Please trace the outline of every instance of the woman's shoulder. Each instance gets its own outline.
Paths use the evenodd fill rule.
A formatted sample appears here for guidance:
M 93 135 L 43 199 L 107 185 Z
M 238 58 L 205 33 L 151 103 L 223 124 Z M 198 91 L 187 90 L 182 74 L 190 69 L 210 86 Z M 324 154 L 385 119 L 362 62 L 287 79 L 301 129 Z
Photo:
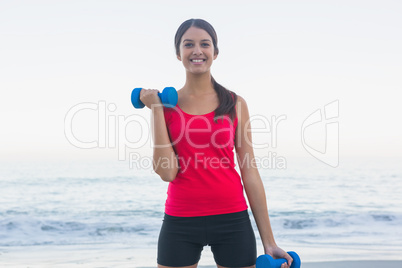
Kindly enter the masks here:
M 238 111 L 240 109 L 241 111 L 241 108 L 247 108 L 247 103 L 245 99 L 246 98 L 241 97 L 243 96 L 237 95 L 237 100 L 236 107 Z
M 249 113 L 247 104 L 246 99 L 239 95 L 237 95 L 237 99 L 236 108 L 237 117 L 240 121 L 244 121 L 245 122 L 249 120 Z
M 237 103 L 240 103 L 238 102 L 242 103 L 246 104 L 246 103 L 245 99 L 241 96 L 237 94 L 236 93 L 237 99 Z

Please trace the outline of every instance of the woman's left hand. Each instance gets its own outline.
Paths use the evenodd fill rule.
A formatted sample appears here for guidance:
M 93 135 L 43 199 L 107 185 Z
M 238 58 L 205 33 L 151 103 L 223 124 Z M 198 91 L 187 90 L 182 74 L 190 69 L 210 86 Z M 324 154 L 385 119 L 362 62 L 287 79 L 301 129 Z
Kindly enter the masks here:
M 267 247 L 265 250 L 265 254 L 267 254 L 271 256 L 275 259 L 278 259 L 283 258 L 287 260 L 287 264 L 286 262 L 281 265 L 281 268 L 290 268 L 291 264 L 292 264 L 293 260 L 289 254 L 277 246 L 270 246 L 272 247 Z

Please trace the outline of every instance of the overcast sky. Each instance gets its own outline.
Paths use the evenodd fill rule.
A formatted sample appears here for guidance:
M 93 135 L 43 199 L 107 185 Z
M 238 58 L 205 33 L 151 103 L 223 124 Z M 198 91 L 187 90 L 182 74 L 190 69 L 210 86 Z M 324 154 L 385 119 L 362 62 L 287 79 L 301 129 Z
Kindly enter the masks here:
M 131 90 L 135 87 L 162 89 L 166 86 L 183 87 L 185 73 L 181 62 L 176 59 L 173 42 L 175 32 L 181 23 L 190 18 L 202 18 L 210 22 L 217 32 L 220 54 L 212 66 L 211 72 L 217 81 L 246 99 L 253 121 L 255 143 L 262 145 L 256 154 L 267 155 L 269 151 L 284 157 L 296 156 L 311 157 L 309 149 L 333 154 L 339 146 L 339 156 L 371 156 L 375 157 L 402 156 L 401 96 L 402 84 L 402 1 L 173 1 L 0 1 L 0 126 L 0 159 L 13 159 L 17 160 L 81 158 L 109 156 L 116 158 L 135 152 L 145 155 L 152 153 L 149 131 L 150 113 L 149 109 L 135 110 L 130 103 Z M 332 117 L 326 122 L 324 113 L 314 121 L 325 106 Z M 331 127 L 324 128 L 329 121 Z

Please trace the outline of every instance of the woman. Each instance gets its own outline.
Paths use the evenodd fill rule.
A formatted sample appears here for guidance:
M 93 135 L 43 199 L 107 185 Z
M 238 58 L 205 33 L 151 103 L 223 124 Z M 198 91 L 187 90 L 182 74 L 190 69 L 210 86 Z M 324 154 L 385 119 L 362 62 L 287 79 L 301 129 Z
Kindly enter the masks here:
M 264 189 L 259 173 L 255 165 L 247 105 L 244 99 L 220 85 L 211 76 L 210 67 L 218 55 L 217 37 L 214 28 L 207 22 L 200 19 L 191 19 L 182 23 L 176 33 L 175 39 L 176 55 L 183 64 L 186 71 L 186 83 L 178 92 L 178 102 L 176 107 L 167 108 L 162 106 L 156 90 L 141 90 L 140 99 L 147 107 L 152 109 L 154 146 L 153 158 L 155 172 L 165 181 L 169 182 L 168 195 L 165 206 L 165 215 L 158 242 L 158 267 L 197 267 L 203 246 L 210 245 L 218 267 L 254 267 L 256 260 L 256 241 L 247 211 L 248 207 L 243 192 L 243 185 L 262 240 L 265 253 L 277 258 L 286 258 L 288 262 L 282 263 L 282 268 L 290 267 L 292 258 L 276 245 L 270 224 Z M 233 148 L 236 148 L 241 177 L 235 169 Z

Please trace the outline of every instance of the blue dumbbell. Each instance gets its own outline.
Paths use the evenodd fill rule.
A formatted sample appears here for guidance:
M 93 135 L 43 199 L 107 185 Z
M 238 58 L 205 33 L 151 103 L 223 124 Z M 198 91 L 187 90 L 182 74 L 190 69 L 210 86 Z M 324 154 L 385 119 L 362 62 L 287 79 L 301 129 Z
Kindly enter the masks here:
M 177 92 L 174 87 L 165 87 L 162 93 L 158 93 L 159 98 L 160 97 L 162 104 L 166 107 L 172 107 L 176 106 L 178 98 Z M 140 92 L 143 88 L 134 88 L 131 95 L 131 101 L 134 107 L 138 109 L 143 108 L 145 105 L 141 102 L 140 97 Z
M 281 259 L 274 259 L 269 255 L 265 254 L 258 257 L 256 263 L 256 268 L 280 268 L 283 263 L 287 262 L 287 260 L 283 258 Z M 294 259 L 290 268 L 300 268 L 301 264 L 301 262 L 300 258 L 295 252 L 291 251 L 290 252 L 286 252 Z

